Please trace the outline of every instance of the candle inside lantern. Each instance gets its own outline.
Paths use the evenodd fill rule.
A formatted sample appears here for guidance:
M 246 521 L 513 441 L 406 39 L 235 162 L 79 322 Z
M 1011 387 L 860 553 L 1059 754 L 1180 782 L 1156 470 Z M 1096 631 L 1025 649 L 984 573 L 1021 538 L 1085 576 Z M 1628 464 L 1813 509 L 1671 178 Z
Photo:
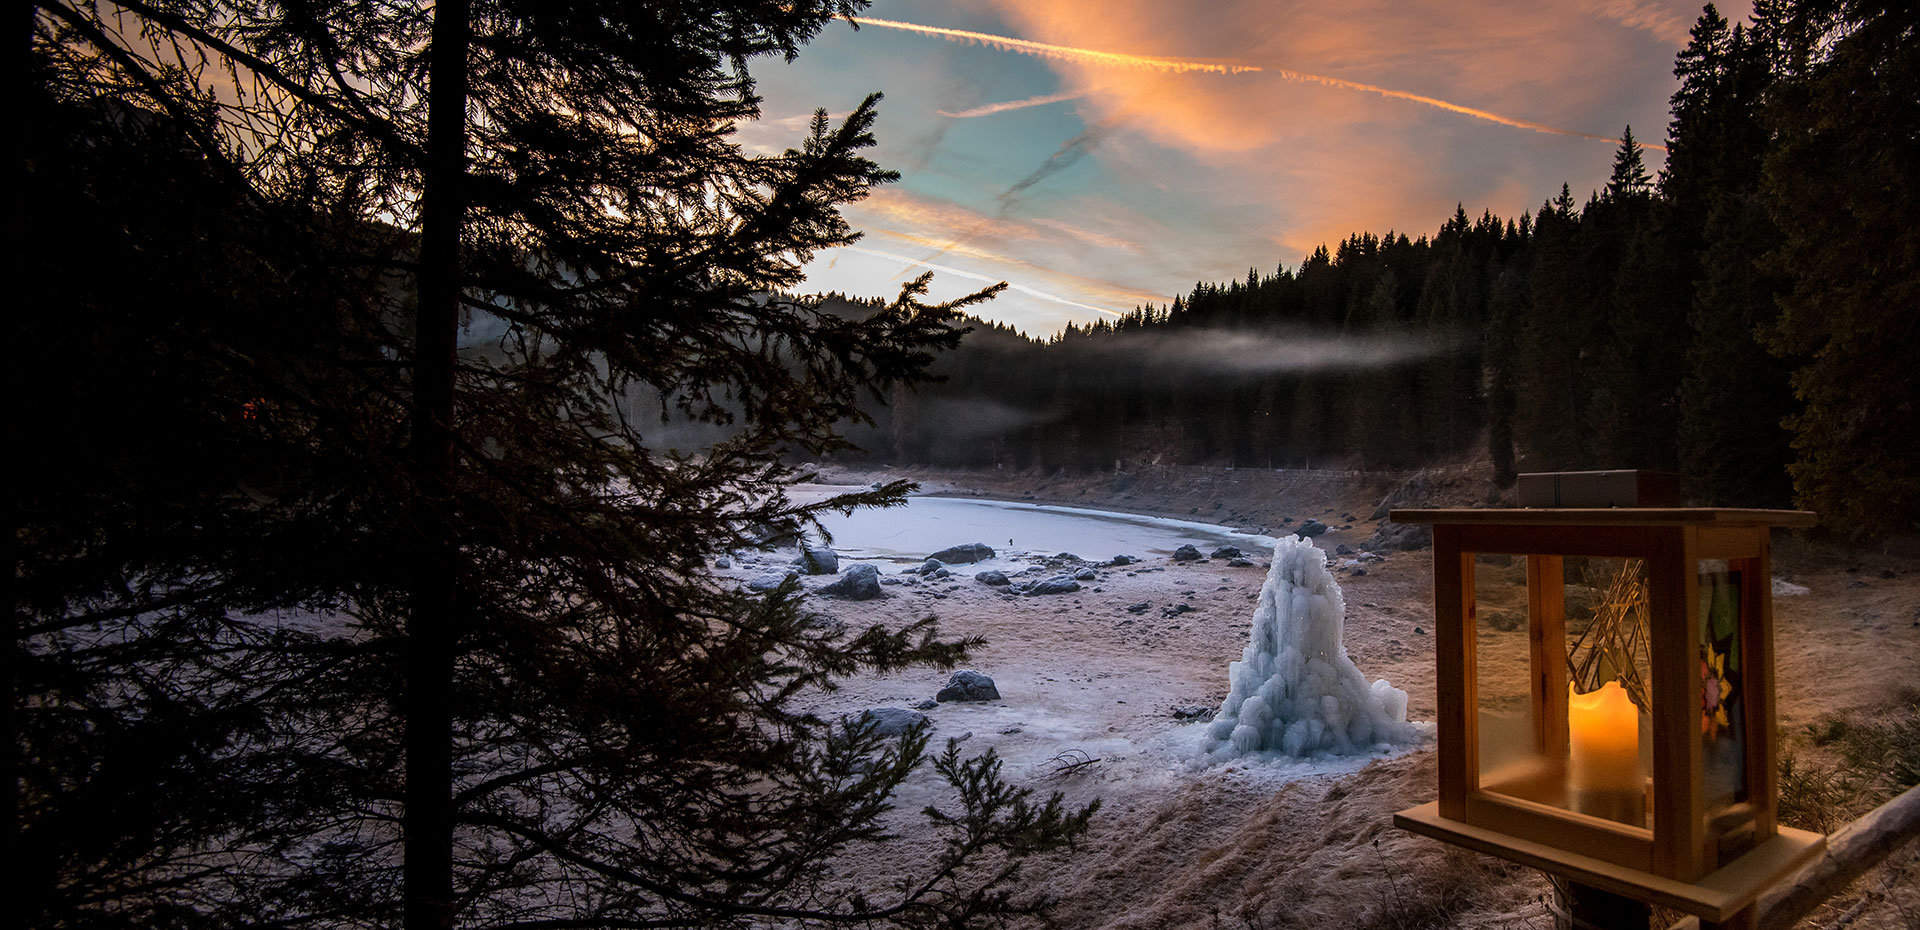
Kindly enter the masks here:
M 1645 780 L 1640 768 L 1638 711 L 1617 681 L 1610 681 L 1595 691 L 1582 696 L 1569 684 L 1568 714 L 1569 756 L 1568 783 L 1575 811 L 1643 827 Z

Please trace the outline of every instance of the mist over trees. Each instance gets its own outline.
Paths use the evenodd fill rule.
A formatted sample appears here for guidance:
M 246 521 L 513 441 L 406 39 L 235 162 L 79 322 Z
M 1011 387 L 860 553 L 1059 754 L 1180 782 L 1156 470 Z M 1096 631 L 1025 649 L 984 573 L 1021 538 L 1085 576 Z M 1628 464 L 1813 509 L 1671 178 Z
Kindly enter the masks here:
M 1399 468 L 1486 454 L 1504 485 L 1518 469 L 1677 468 L 1694 500 L 1722 505 L 1809 505 L 1850 535 L 1909 530 L 1920 515 L 1920 324 L 1920 209 L 1920 60 L 1912 5 L 1832 0 L 1761 0 L 1751 22 L 1733 25 L 1707 5 L 1678 56 L 1664 170 L 1652 176 L 1628 126 L 1607 183 L 1581 201 L 1569 187 L 1516 219 L 1457 211 L 1431 235 L 1357 233 L 1299 263 L 1224 283 L 1201 283 L 1166 307 L 1144 307 L 1037 341 L 984 322 L 933 368 L 947 380 L 896 392 L 873 429 L 853 434 L 870 461 L 1093 470 L 1128 462 L 1266 467 L 1323 465 Z

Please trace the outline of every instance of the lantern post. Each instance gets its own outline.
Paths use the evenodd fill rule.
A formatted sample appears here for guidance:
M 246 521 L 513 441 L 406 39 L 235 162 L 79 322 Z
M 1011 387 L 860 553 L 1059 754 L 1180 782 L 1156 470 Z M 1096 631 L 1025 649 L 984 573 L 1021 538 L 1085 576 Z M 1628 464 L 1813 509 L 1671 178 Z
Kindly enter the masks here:
M 1772 654 L 1771 528 L 1813 525 L 1815 515 L 1805 511 L 1639 506 L 1678 499 L 1677 482 L 1656 473 L 1604 472 L 1522 476 L 1520 508 L 1394 510 L 1390 520 L 1433 526 L 1439 769 L 1439 799 L 1395 814 L 1399 827 L 1550 872 L 1567 880 L 1575 918 L 1598 926 L 1645 926 L 1647 903 L 1698 915 L 1707 927 L 1749 927 L 1758 895 L 1824 848 L 1825 837 L 1776 823 L 1775 677 Z

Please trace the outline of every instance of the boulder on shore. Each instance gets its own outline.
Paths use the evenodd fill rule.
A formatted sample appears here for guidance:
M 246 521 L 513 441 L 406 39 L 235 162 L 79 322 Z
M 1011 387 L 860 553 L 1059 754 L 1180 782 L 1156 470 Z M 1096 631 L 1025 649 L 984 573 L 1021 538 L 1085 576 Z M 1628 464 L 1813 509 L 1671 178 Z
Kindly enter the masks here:
M 1213 559 L 1231 559 L 1244 557 L 1244 553 L 1237 546 L 1229 545 L 1224 545 L 1213 550 L 1209 557 Z
M 992 678 L 976 671 L 968 670 L 959 670 L 952 673 L 946 685 L 934 696 L 938 702 L 973 702 L 999 700 L 1001 696 Z
M 876 735 L 889 738 L 902 736 L 914 727 L 925 724 L 929 719 L 925 714 L 901 708 L 883 707 L 863 710 L 858 720 L 858 725 L 868 728 Z
M 974 577 L 980 583 L 994 587 L 1000 587 L 1010 585 L 1010 580 L 1003 572 L 995 570 L 978 572 Z
M 839 573 L 838 556 L 831 548 L 824 546 L 803 546 L 792 565 L 803 574 L 812 575 L 829 575 Z
M 931 554 L 929 558 L 947 564 L 965 564 L 988 560 L 995 556 L 995 551 L 984 543 L 974 542 L 947 548 Z
M 1432 545 L 1432 532 L 1430 526 L 1423 524 L 1407 524 L 1388 522 L 1382 524 L 1371 537 L 1361 543 L 1361 549 L 1376 551 L 1409 551 L 1427 548 Z
M 877 566 L 862 563 L 851 566 L 842 577 L 820 588 L 817 593 L 854 600 L 866 600 L 882 597 L 882 591 Z
M 747 584 L 748 590 L 755 592 L 765 592 L 773 590 L 789 579 L 797 576 L 797 572 L 789 571 L 762 574 L 750 580 Z
M 1330 531 L 1328 525 L 1316 519 L 1309 519 L 1300 526 L 1295 535 L 1301 538 L 1311 539 Z
M 1064 574 L 1054 576 L 1035 583 L 1025 589 L 1022 593 L 1030 596 L 1059 594 L 1075 592 L 1080 590 L 1080 584 L 1072 577 Z
M 1195 561 L 1201 558 L 1201 554 L 1196 547 L 1190 544 L 1185 544 L 1176 549 L 1172 555 L 1172 560 L 1176 562 L 1186 562 Z

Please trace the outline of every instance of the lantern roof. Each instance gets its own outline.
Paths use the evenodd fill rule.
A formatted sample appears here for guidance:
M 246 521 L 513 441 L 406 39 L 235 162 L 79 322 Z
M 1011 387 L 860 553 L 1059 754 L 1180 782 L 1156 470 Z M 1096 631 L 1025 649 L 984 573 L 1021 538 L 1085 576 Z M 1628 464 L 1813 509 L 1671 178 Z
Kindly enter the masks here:
M 1606 508 L 1425 508 L 1393 509 L 1388 516 L 1391 521 L 1404 524 L 1567 525 L 1613 525 L 1722 526 L 1810 527 L 1817 523 L 1817 515 L 1812 511 L 1739 508 L 1685 507 L 1677 508 L 1610 507 Z

